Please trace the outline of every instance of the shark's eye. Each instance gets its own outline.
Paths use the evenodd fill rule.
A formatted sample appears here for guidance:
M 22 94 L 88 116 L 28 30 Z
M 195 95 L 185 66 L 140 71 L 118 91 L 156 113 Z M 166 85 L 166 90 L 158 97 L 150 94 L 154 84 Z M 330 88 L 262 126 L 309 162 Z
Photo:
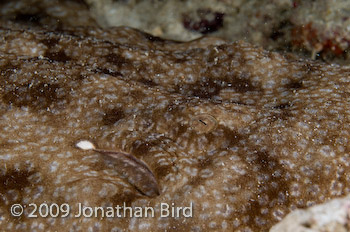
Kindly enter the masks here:
M 203 133 L 207 133 L 215 129 L 217 125 L 217 120 L 212 116 L 208 114 L 202 114 L 195 116 L 191 121 L 191 128 L 195 130 L 197 132 L 201 134 Z

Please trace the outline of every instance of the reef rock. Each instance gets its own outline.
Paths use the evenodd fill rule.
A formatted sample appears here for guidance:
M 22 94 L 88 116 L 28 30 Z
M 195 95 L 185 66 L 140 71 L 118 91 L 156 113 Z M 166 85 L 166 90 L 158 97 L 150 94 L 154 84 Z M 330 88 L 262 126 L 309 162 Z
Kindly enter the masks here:
M 287 216 L 279 223 L 271 228 L 270 232 L 344 232 L 349 231 L 350 198 L 349 196 L 345 198 L 335 199 L 329 202 L 311 207 L 305 210 L 296 210 L 291 213 Z

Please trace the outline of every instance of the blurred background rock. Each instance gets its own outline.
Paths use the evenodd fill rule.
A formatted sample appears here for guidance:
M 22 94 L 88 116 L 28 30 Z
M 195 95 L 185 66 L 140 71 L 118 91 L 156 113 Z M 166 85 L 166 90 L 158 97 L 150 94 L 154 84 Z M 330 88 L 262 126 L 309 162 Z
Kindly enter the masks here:
M 219 37 L 229 41 L 244 40 L 269 50 L 292 52 L 302 56 L 332 62 L 347 63 L 350 38 L 350 1 L 344 0 L 316 0 L 310 1 L 290 0 L 165 0 L 48 0 L 13 0 L 9 1 L 0 1 L 2 24 L 9 19 L 33 24 L 38 23 L 49 28 L 65 28 L 69 26 L 100 26 L 104 28 L 115 26 L 129 26 L 163 38 L 182 41 L 187 41 L 199 38 L 204 35 L 209 35 Z

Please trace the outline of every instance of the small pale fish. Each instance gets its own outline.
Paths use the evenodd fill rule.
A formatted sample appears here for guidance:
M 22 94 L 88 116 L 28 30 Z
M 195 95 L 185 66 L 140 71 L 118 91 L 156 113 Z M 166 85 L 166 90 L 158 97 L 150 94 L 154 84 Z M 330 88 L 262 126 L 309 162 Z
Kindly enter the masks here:
M 76 143 L 76 147 L 83 150 L 91 150 L 99 153 L 109 160 L 111 160 L 119 172 L 126 176 L 130 184 L 132 184 L 138 191 L 147 196 L 151 197 L 155 197 L 159 195 L 159 189 L 157 181 L 154 175 L 147 165 L 141 160 L 130 154 L 116 151 L 112 151 L 100 149 L 97 149 L 95 145 L 91 142 L 87 140 L 83 140 Z

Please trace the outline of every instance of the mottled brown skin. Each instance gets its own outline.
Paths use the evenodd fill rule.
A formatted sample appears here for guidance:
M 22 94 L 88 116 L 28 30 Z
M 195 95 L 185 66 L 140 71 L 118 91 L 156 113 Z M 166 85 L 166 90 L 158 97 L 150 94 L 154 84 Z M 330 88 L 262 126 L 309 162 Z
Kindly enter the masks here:
M 349 134 L 350 70 L 346 67 L 334 66 L 286 57 L 279 54 L 265 51 L 242 42 L 230 43 L 208 38 L 186 43 L 178 43 L 159 39 L 129 28 L 115 28 L 107 30 L 88 28 L 54 31 L 38 27 L 24 30 L 18 25 L 17 29 L 1 28 L 0 59 L 1 78 L 0 83 L 0 194 L 0 225 L 2 230 L 13 231 L 70 231 L 165 231 L 209 231 L 266 231 L 293 209 L 302 208 L 349 193 Z M 92 141 L 101 149 L 126 152 L 145 162 L 153 173 L 159 185 L 160 196 L 149 197 L 138 191 L 118 169 L 117 165 L 96 152 L 76 149 L 75 143 L 84 139 Z M 165 203 L 186 206 L 193 202 L 193 218 L 160 218 L 158 211 L 154 218 L 73 218 L 78 201 L 88 206 L 116 206 L 125 204 L 129 206 L 149 206 L 159 209 L 159 203 Z M 9 208 L 14 203 L 38 203 L 70 203 L 73 212 L 69 218 L 28 218 L 29 208 L 18 219 L 10 215 Z

